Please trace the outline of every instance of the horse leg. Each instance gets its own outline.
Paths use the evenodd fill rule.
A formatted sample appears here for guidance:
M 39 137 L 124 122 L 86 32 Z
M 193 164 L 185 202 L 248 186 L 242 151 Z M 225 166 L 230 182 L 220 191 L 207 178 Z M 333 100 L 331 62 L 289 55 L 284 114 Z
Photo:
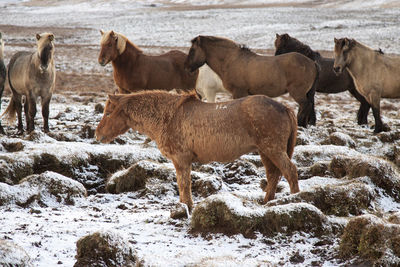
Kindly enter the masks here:
M 216 88 L 214 87 L 210 88 L 206 88 L 208 89 L 205 91 L 205 96 L 207 100 L 207 102 L 211 103 L 215 103 L 216 93 Z
M 296 166 L 292 163 L 287 154 L 286 151 L 275 152 L 275 150 L 273 153 L 269 153 L 269 158 L 272 162 L 280 171 L 284 176 L 289 184 L 290 188 L 290 192 L 293 194 L 299 192 L 298 177 L 297 170 Z
M 371 106 L 370 105 L 364 97 L 355 89 L 354 84 L 353 86 L 347 90 L 360 102 L 360 107 L 357 114 L 357 122 L 359 125 L 368 124 L 368 120 L 367 119 L 369 110 Z
M 18 135 L 22 135 L 24 131 L 23 129 L 22 114 L 22 110 L 21 95 L 18 95 L 13 93 L 12 101 L 14 101 L 14 105 L 17 113 L 18 122 L 18 126 L 17 127 L 18 131 L 17 133 Z
M 279 181 L 281 176 L 281 172 L 263 152 L 259 151 L 259 152 L 261 159 L 266 171 L 267 181 L 267 186 L 265 190 L 266 194 L 263 203 L 264 204 L 271 200 L 273 200 L 275 196 L 277 185 Z
M 307 100 L 303 100 L 305 101 L 297 102 L 299 103 L 299 107 L 297 117 L 298 126 L 305 127 L 307 127 L 307 123 L 309 119 L 309 111 L 312 106 Z
M 180 199 L 180 202 L 186 204 L 188 207 L 190 213 L 192 211 L 193 205 L 191 187 L 191 179 L 190 175 L 191 171 L 191 164 L 182 164 L 183 161 L 179 160 L 173 162 L 176 170 L 176 174 L 178 187 Z
M 375 126 L 374 133 L 379 133 L 383 131 L 390 131 L 390 128 L 382 123 L 380 112 L 380 95 L 377 90 L 373 90 L 373 88 L 368 96 L 369 103 L 370 103 L 372 108 L 373 114 L 375 121 Z
M 30 118 L 28 118 L 28 122 L 27 129 L 28 133 L 32 132 L 34 129 L 34 119 L 37 111 L 36 108 L 36 104 L 35 97 L 30 93 L 26 100 L 28 104 L 28 114 L 25 115 Z
M 49 105 L 51 98 L 51 93 L 49 97 L 48 95 L 45 99 L 42 99 L 42 114 L 44 126 L 44 132 L 47 133 L 49 132 L 49 125 L 48 121 L 49 115 Z

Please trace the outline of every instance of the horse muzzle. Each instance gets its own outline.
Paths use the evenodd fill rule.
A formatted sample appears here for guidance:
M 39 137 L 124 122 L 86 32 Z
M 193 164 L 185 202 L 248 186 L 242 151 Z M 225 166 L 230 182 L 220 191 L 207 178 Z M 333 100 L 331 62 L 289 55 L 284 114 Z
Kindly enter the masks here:
M 99 59 L 98 61 L 100 65 L 104 67 L 105 66 L 107 65 L 109 61 L 108 61 L 104 59 Z
M 341 66 L 334 66 L 333 69 L 336 75 L 340 75 L 342 73 L 343 69 Z
M 48 65 L 40 65 L 40 69 L 42 73 L 43 72 L 47 71 L 48 67 Z

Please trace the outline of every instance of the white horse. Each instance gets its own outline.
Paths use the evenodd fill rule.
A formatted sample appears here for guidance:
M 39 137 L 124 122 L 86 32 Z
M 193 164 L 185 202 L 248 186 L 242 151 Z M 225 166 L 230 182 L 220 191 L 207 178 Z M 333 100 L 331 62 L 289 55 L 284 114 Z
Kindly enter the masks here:
M 203 101 L 205 100 L 208 102 L 215 103 L 216 93 L 220 92 L 229 93 L 224 87 L 220 78 L 207 64 L 204 64 L 203 66 L 199 68 L 199 74 L 197 79 L 195 88 L 198 93 L 200 94 Z

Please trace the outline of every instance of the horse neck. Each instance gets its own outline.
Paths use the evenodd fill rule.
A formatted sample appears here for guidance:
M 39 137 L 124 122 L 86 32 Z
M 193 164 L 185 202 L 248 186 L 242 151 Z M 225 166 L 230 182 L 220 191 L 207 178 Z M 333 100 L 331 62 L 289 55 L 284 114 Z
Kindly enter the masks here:
M 127 40 L 126 43 L 125 50 L 120 54 L 117 57 L 114 61 L 112 61 L 113 66 L 119 68 L 124 68 L 127 66 L 135 63 L 137 59 L 143 52 L 139 49 L 133 45 Z
M 376 51 L 373 50 L 361 44 L 357 43 L 356 44 L 352 49 L 351 51 L 353 60 L 352 61 L 348 66 L 347 68 L 353 77 L 360 77 L 364 75 L 368 75 L 369 72 L 365 71 L 366 68 L 369 68 L 377 54 Z M 362 54 L 362 56 L 354 55 L 355 54 Z
M 210 45 L 205 48 L 205 50 L 203 47 L 206 57 L 206 62 L 209 67 L 216 73 L 221 77 L 222 71 L 223 70 L 225 65 L 229 63 L 227 59 L 235 53 L 240 48 L 229 47 L 225 48 L 223 52 L 221 52 L 221 47 L 217 45 L 217 46 Z
M 320 59 L 321 57 L 320 53 L 312 50 L 309 46 L 302 44 L 299 47 L 298 52 L 315 61 Z
M 176 111 L 177 105 L 179 102 L 179 97 L 168 93 L 159 94 L 151 93 L 149 94 L 138 94 L 129 96 L 131 99 L 127 103 L 127 111 L 134 122 L 135 125 L 132 125 L 132 128 L 145 134 L 155 141 L 160 141 L 162 133 L 168 125 L 170 120 L 174 115 Z

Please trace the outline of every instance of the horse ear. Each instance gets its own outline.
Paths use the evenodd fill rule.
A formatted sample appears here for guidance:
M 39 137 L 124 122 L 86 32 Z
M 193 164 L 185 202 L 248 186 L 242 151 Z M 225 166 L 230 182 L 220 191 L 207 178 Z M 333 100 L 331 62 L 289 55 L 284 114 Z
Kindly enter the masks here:
M 334 42 L 335 44 L 338 43 L 338 39 L 334 37 Z
M 54 39 L 54 34 L 50 34 L 48 38 L 49 38 L 50 41 L 53 41 Z
M 41 37 L 40 34 L 37 33 L 36 35 L 36 39 L 39 40 L 40 40 Z
M 104 35 L 104 31 L 105 30 L 101 29 L 100 30 L 101 35 Z
M 276 34 L 276 37 L 277 39 L 281 37 L 280 36 L 277 32 Z

